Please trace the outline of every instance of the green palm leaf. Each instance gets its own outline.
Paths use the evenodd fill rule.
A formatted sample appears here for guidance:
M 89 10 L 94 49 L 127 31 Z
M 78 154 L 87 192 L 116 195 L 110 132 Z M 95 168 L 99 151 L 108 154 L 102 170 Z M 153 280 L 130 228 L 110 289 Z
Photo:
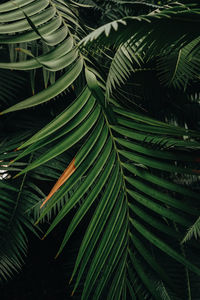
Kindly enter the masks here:
M 42 213 L 41 218 L 71 189 L 80 177 L 85 178 L 74 194 L 59 212 L 46 234 L 50 233 L 55 227 L 77 203 L 87 191 L 89 187 L 94 185 L 94 191 L 88 194 L 86 202 L 81 206 L 66 233 L 58 254 L 62 251 L 69 238 L 95 201 L 99 202 L 83 241 L 78 256 L 73 276 L 79 271 L 75 286 L 75 291 L 88 265 L 85 287 L 83 291 L 83 299 L 89 296 L 96 284 L 100 294 L 117 264 L 112 265 L 106 273 L 106 281 L 102 282 L 102 287 L 98 287 L 99 276 L 110 263 L 109 258 L 114 256 L 113 249 L 113 244 L 119 237 L 124 227 L 123 233 L 130 245 L 127 249 L 132 252 L 132 239 L 127 230 L 127 224 L 130 222 L 134 228 L 148 240 L 154 236 L 155 242 L 154 246 L 163 251 L 198 274 L 199 270 L 179 253 L 170 248 L 153 233 L 144 230 L 138 222 L 134 221 L 131 216 L 127 219 L 127 214 L 133 214 L 150 222 L 141 209 L 136 203 L 154 211 L 157 217 L 152 220 L 159 225 L 160 230 L 176 239 L 177 235 L 172 233 L 174 227 L 166 226 L 164 220 L 166 218 L 184 226 L 192 224 L 192 216 L 198 214 L 197 210 L 192 208 L 187 201 L 180 201 L 160 191 L 156 191 L 148 185 L 148 182 L 154 183 L 158 189 L 162 187 L 168 190 L 174 190 L 183 195 L 188 194 L 196 199 L 197 195 L 182 187 L 153 175 L 153 169 L 161 169 L 165 168 L 167 172 L 195 173 L 195 170 L 177 166 L 179 156 L 172 153 L 181 152 L 179 146 L 181 142 L 180 136 L 186 134 L 186 130 L 162 123 L 133 113 L 131 114 L 121 109 L 115 109 L 117 119 L 120 111 L 119 118 L 123 124 L 120 114 L 124 113 L 126 117 L 123 125 L 127 131 L 126 119 L 134 125 L 138 125 L 136 134 L 141 130 L 145 136 L 144 129 L 147 130 L 146 139 L 141 140 L 147 147 L 140 145 L 138 150 L 134 140 L 134 132 L 132 132 L 131 139 L 127 141 L 121 137 L 118 145 L 118 136 L 114 133 L 118 131 L 119 125 L 114 126 L 115 131 L 112 132 L 112 127 L 109 123 L 103 107 L 104 122 L 104 128 L 108 126 L 108 133 L 104 136 L 104 130 L 99 132 L 99 128 L 95 126 L 90 134 L 90 138 L 75 156 L 75 163 L 76 169 L 74 173 L 52 198 Z M 156 125 L 158 136 L 154 133 L 154 138 L 161 138 L 163 129 L 163 136 L 173 137 L 173 146 L 166 150 L 162 148 L 158 151 L 148 147 L 148 137 L 152 127 Z M 50 151 L 37 161 L 29 165 L 21 174 L 38 166 L 53 157 Z M 116 295 L 116 291 L 121 287 L 124 277 L 120 276 L 114 280 L 110 291 L 111 295 Z M 91 92 L 97 97 L 101 94 L 99 88 L 93 93 L 96 85 L 94 76 L 86 77 L 88 81 L 92 78 L 92 82 L 88 82 L 91 88 Z M 189 155 L 180 156 L 180 164 L 191 164 L 196 161 Z M 66 137 L 61 144 L 52 149 L 52 153 L 58 154 L 59 147 L 65 152 L 64 142 L 68 144 Z M 155 163 L 147 157 L 152 156 L 154 151 L 159 152 L 160 158 Z M 121 255 L 122 259 L 118 263 L 123 266 L 125 272 L 128 255 Z M 142 280 L 151 294 L 150 282 L 140 273 Z M 106 187 L 106 193 L 102 196 L 96 192 L 98 187 Z M 126 168 L 134 176 L 139 175 L 137 180 L 126 175 Z M 126 158 L 133 160 L 133 168 L 126 162 Z M 132 259 L 133 267 L 138 273 L 138 266 Z M 124 145 L 130 152 L 123 151 L 120 145 Z M 193 148 L 194 144 L 188 140 L 187 146 Z M 93 149 L 88 143 L 92 141 L 96 143 Z M 174 156 L 175 165 L 168 161 Z M 134 153 L 140 149 L 140 158 Z M 197 134 L 187 131 L 187 136 Z M 146 182 L 140 181 L 141 176 L 146 179 Z M 96 122 L 101 115 L 97 114 L 95 118 Z M 97 123 L 91 124 L 90 130 Z M 35 136 L 31 141 L 38 141 Z M 131 184 L 133 190 L 127 188 Z M 40 132 L 45 134 L 45 128 Z M 74 144 L 69 140 L 69 146 Z M 95 160 L 95 166 L 90 168 Z M 143 194 L 148 194 L 148 200 Z M 92 263 L 88 266 L 91 257 Z M 146 257 L 145 250 L 142 255 Z M 150 256 L 148 261 L 154 259 Z M 123 204 L 124 210 L 120 208 Z M 109 131 L 110 138 L 107 137 Z M 138 162 L 142 166 L 137 166 Z M 174 211 L 174 207 L 179 210 Z M 98 249 L 94 246 L 98 244 Z M 86 119 L 83 123 L 87 124 Z M 161 204 L 156 203 L 159 200 Z M 102 99 L 97 102 L 101 103 Z
M 178 88 L 186 88 L 188 81 L 197 79 L 199 73 L 198 64 L 198 56 L 193 57 L 191 54 L 192 49 L 199 43 L 199 38 L 196 39 L 178 51 L 172 52 L 172 53 L 162 57 L 158 61 L 157 67 L 158 69 L 158 74 L 162 84 L 167 85 L 172 85 Z
M 26 176 L 45 175 L 45 163 L 51 163 L 71 148 L 73 152 L 73 172 L 69 173 L 66 181 L 61 175 L 57 183 L 55 191 L 45 204 L 37 222 L 52 214 L 52 210 L 57 206 L 59 209 L 45 235 L 47 235 L 82 201 L 66 231 L 57 256 L 63 251 L 69 239 L 83 219 L 93 212 L 80 246 L 71 280 L 74 282 L 73 293 L 75 293 L 82 279 L 85 279 L 81 299 L 128 299 L 129 295 L 133 299 L 164 299 L 173 294 L 179 298 L 179 293 L 176 289 L 169 269 L 163 267 L 158 258 L 162 258 L 186 269 L 187 273 L 191 272 L 200 277 L 200 267 L 191 259 L 191 255 L 186 256 L 180 243 L 185 231 L 185 227 L 191 227 L 199 213 L 196 193 L 178 182 L 177 178 L 199 175 L 198 161 L 199 133 L 176 126 L 164 123 L 115 105 L 115 101 L 107 103 L 105 93 L 97 79 L 97 71 L 93 72 L 89 63 L 76 48 L 76 40 L 72 38 L 73 26 L 78 24 L 77 30 L 81 31 L 78 21 L 66 1 L 51 1 L 48 7 L 44 6 L 41 11 L 27 17 L 23 15 L 9 3 L 1 4 L 0 10 L 5 12 L 5 19 L 17 10 L 17 19 L 11 24 L 1 25 L 1 31 L 10 35 L 0 37 L 5 43 L 26 42 L 32 39 L 39 39 L 51 45 L 47 53 L 36 55 L 29 60 L 13 62 L 8 66 L 25 70 L 43 67 L 54 72 L 64 68 L 64 74 L 58 76 L 53 84 L 37 94 L 6 109 L 1 114 L 18 111 L 44 103 L 58 95 L 82 78 L 83 92 L 76 94 L 74 102 L 66 108 L 35 134 L 28 134 L 28 138 L 14 141 L 1 155 L 5 155 L 16 147 L 20 151 L 17 157 L 8 156 L 8 160 L 14 158 L 13 166 L 7 166 L 22 175 L 24 185 Z M 133 45 L 137 45 L 136 50 L 146 52 L 151 59 L 153 48 L 158 55 L 169 45 L 175 44 L 176 51 L 197 38 L 197 30 L 190 27 L 185 37 L 185 25 L 199 21 L 199 9 L 190 5 L 181 7 L 177 5 L 145 16 L 129 17 L 113 22 L 94 31 L 79 43 L 84 46 L 94 40 L 98 43 L 120 46 L 111 69 L 112 73 L 117 66 L 119 72 L 116 78 L 110 75 L 110 88 L 115 82 L 120 83 L 121 79 L 125 80 L 129 74 L 129 68 L 133 67 L 132 53 Z M 1 200 L 3 213 L 0 222 L 1 226 L 7 219 L 7 194 L 3 189 L 9 190 L 8 202 L 17 204 L 9 197 L 12 187 L 2 184 Z M 171 35 L 169 41 L 159 36 L 162 29 L 168 27 L 170 22 L 178 27 Z M 25 168 L 18 170 L 19 159 L 23 164 L 27 155 L 33 155 L 34 159 Z M 29 1 L 26 7 L 28 16 L 31 6 L 38 1 Z M 14 255 L 20 256 L 15 242 L 12 247 Z M 24 241 L 18 233 L 21 248 L 23 251 Z M 25 1 L 18 0 L 18 5 L 24 7 Z M 61 23 L 55 28 L 54 21 L 60 19 Z M 3 61 L 0 67 L 7 67 Z M 55 171 L 49 174 L 55 178 Z M 61 202 L 66 196 L 68 201 Z M 30 224 L 23 218 L 25 225 Z M 66 48 L 62 56 L 61 49 Z M 74 191 L 68 198 L 69 191 Z M 18 200 L 17 205 L 21 200 L 21 194 Z M 157 46 L 155 40 L 160 40 Z M 125 64 L 125 71 L 121 66 Z
M 83 63 L 81 59 L 80 59 L 75 62 L 75 63 L 71 69 L 61 77 L 52 85 L 47 89 L 42 91 L 38 94 L 33 96 L 30 98 L 25 100 L 2 112 L 0 113 L 2 114 L 27 108 L 35 106 L 45 102 L 51 99 L 62 92 L 63 91 L 73 83 L 80 73 L 81 72 Z
M 184 243 L 191 239 L 193 237 L 195 237 L 197 239 L 200 235 L 200 216 L 195 222 L 188 230 L 187 234 L 184 237 L 182 241 L 182 243 Z
M 130 73 L 140 68 L 142 61 L 141 55 L 138 55 L 135 50 L 135 47 L 129 45 L 130 41 L 127 41 L 127 42 L 119 46 L 111 62 L 107 79 L 106 86 L 107 91 L 108 95 L 112 92 L 112 87 L 116 89 L 116 85 L 120 85 L 125 82 L 130 75 Z
M 92 32 L 81 41 L 81 45 L 93 46 L 93 41 L 95 41 L 95 47 L 99 46 L 99 42 L 101 45 L 114 45 L 118 46 L 122 43 L 126 42 L 131 38 L 131 44 L 137 45 L 138 42 L 137 50 L 141 49 L 150 54 L 152 50 L 154 54 L 161 53 L 162 49 L 167 49 L 167 46 L 175 43 L 174 47 L 180 48 L 187 43 L 188 44 L 199 36 L 196 29 L 193 25 L 194 23 L 198 24 L 200 22 L 198 14 L 199 10 L 197 5 L 195 9 L 195 3 L 190 5 L 183 5 L 171 7 L 160 11 L 156 11 L 147 15 L 127 17 L 109 23 L 100 27 Z M 168 39 L 164 39 L 162 32 L 168 35 Z M 172 26 L 176 27 L 177 30 L 171 31 Z M 181 17 L 183 22 L 178 23 Z

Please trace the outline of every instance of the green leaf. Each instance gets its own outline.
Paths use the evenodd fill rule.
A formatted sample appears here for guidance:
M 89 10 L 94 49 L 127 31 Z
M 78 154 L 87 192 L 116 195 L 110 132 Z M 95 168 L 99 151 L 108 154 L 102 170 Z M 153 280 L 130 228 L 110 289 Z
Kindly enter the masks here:
M 30 30 L 31 28 L 31 27 L 26 19 L 22 20 L 21 20 L 6 24 L 0 24 L 0 34 L 7 34 L 25 31 L 26 30 Z M 56 12 L 56 9 L 52 7 L 51 7 L 44 10 L 39 14 L 35 15 L 31 17 L 31 20 L 35 27 L 43 24 L 53 18 Z
M 90 193 L 89 192 L 86 200 L 85 200 L 75 215 L 67 230 L 64 237 L 63 242 L 67 243 L 67 242 L 74 231 L 93 203 L 98 196 L 101 190 L 105 184 L 112 170 L 115 159 L 115 156 L 113 152 L 112 152 L 110 156 L 109 160 L 107 164 L 103 170 L 101 170 L 101 174 L 99 175 L 98 180 Z
M 20 175 L 29 171 L 41 165 L 62 153 L 71 147 L 76 143 L 83 137 L 84 137 L 94 124 L 99 116 L 100 110 L 97 106 L 96 109 L 92 112 L 90 116 L 82 125 L 83 126 L 79 126 L 79 130 L 77 130 L 72 133 L 66 138 L 60 142 L 48 152 L 40 156 L 40 158 L 36 160 L 22 171 L 18 174 Z
M 1 13 L 11 11 L 16 9 L 16 4 L 13 3 L 13 1 L 7 1 L 6 3 L 0 4 L 0 11 Z M 36 1 L 34 0 L 18 0 L 17 3 L 18 6 L 22 7 L 30 3 Z
M 140 233 L 153 244 L 168 255 L 172 257 L 179 262 L 187 267 L 188 269 L 197 274 L 200 275 L 200 269 L 191 263 L 181 255 L 172 248 L 165 243 L 160 239 L 158 238 L 153 234 L 148 231 L 145 227 L 135 220 L 132 220 L 131 218 L 131 222 L 134 227 Z
M 48 0 L 41 0 L 43 1 L 38 0 L 36 1 L 34 1 L 27 6 L 20 10 L 18 5 L 17 5 L 15 1 L 13 1 L 13 5 L 15 9 L 14 11 L 7 12 L 3 14 L 1 14 L 0 18 L 0 22 L 12 22 L 16 20 L 23 19 L 24 17 L 24 13 L 28 14 L 30 16 L 36 14 L 47 7 L 49 3 Z M 0 10 L 2 6 L 1 4 L 0 8 Z
M 68 107 L 65 110 L 46 126 L 41 130 L 34 135 L 34 136 L 18 148 L 21 149 L 30 145 L 31 144 L 35 143 L 56 131 L 67 123 L 76 116 L 79 111 L 81 110 L 88 100 L 91 94 L 87 88 L 85 88 L 78 98 L 76 98 L 74 102 Z
M 83 299 L 84 299 L 89 296 L 92 289 L 92 285 L 89 283 L 94 282 L 96 282 L 98 277 L 104 268 L 113 250 L 113 246 L 116 242 L 118 238 L 119 234 L 120 231 L 123 230 L 123 226 L 124 220 L 126 217 L 126 206 L 123 200 L 123 194 L 121 194 L 118 199 L 114 209 L 113 210 L 112 214 L 109 219 L 105 230 L 103 234 L 100 242 L 92 261 L 89 269 L 87 273 L 86 282 L 82 295 Z
M 81 71 L 83 66 L 83 62 L 82 59 L 78 59 L 71 69 L 63 75 L 52 85 L 46 89 L 35 95 L 23 101 L 22 101 L 15 105 L 3 111 L 3 112 L 0 113 L 3 114 L 32 107 L 38 105 L 47 101 L 53 98 L 69 87 L 75 80 L 77 78 Z
M 157 263 L 152 254 L 142 243 L 136 236 L 131 233 L 130 232 L 130 236 L 131 240 L 133 243 L 134 248 L 137 249 L 138 253 L 142 256 L 144 257 L 144 258 L 153 270 L 158 274 L 159 278 L 160 279 L 161 279 L 168 284 L 168 286 L 172 288 L 173 289 L 175 288 L 173 284 L 172 285 L 172 281 L 168 276 L 163 268 Z M 131 251 L 130 250 L 130 255 L 132 255 Z M 134 266 L 135 268 L 135 263 Z
M 199 198 L 198 194 L 193 191 L 188 189 L 185 187 L 174 183 L 169 181 L 169 180 L 164 179 L 152 174 L 149 172 L 141 168 L 138 168 L 132 164 L 123 163 L 123 166 L 128 170 L 135 176 L 136 175 L 143 179 L 148 181 L 161 187 L 171 191 L 174 192 L 179 193 L 188 197 L 191 197 L 197 200 Z
M 73 278 L 75 274 L 82 259 L 81 267 L 79 271 L 78 276 L 74 290 L 75 290 L 81 278 L 89 259 L 92 252 L 97 242 L 102 230 L 111 211 L 118 196 L 119 191 L 121 183 L 119 177 L 119 168 L 115 167 L 112 173 L 105 192 L 103 196 L 89 225 L 85 235 L 82 242 L 73 272 L 72 277 Z M 113 201 L 109 201 L 111 196 Z
M 0 35 L 0 43 L 3 44 L 13 44 L 17 43 L 28 42 L 36 40 L 40 38 L 36 32 L 32 31 L 30 31 L 16 35 L 9 35 L 5 37 Z M 62 23 L 62 20 L 60 16 L 56 17 L 52 20 L 39 27 L 38 30 L 42 36 L 44 34 L 49 36 L 50 37 L 54 32 L 54 31 L 58 29 Z M 54 11 L 53 11 L 54 13 L 56 12 Z
M 188 241 L 193 237 L 196 239 L 200 237 L 200 217 L 198 217 L 198 218 L 195 222 L 188 230 L 181 243 L 184 243 Z
M 178 232 L 173 229 L 175 228 L 171 228 L 168 223 L 165 222 L 165 223 L 161 220 L 153 216 L 153 217 L 149 214 L 147 213 L 143 210 L 139 208 L 138 208 L 136 204 L 132 205 L 133 204 L 129 203 L 129 206 L 132 212 L 134 213 L 147 223 L 158 230 L 161 231 L 177 240 L 180 240 L 182 235 Z M 136 197 L 133 199 L 137 201 L 137 199 L 140 197 Z M 141 203 L 142 204 L 143 204 L 142 200 Z M 135 193 L 134 194 L 135 196 Z
M 126 177 L 127 181 L 135 188 L 136 188 L 147 195 L 152 197 L 159 201 L 176 208 L 179 209 L 184 212 L 188 213 L 192 215 L 198 215 L 198 211 L 196 209 L 182 201 L 172 197 L 171 196 L 157 190 L 156 190 L 152 187 L 149 186 L 151 185 L 145 184 L 143 183 L 138 180 L 128 177 Z

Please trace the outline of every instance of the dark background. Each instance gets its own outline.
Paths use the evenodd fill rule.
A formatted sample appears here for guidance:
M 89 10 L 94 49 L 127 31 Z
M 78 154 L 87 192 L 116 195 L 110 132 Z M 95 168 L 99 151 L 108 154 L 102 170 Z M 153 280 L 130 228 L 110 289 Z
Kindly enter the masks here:
M 43 240 L 41 240 L 30 232 L 27 232 L 28 240 L 28 254 L 24 261 L 25 261 L 21 271 L 6 282 L 0 287 L 0 300 L 30 300 L 35 299 L 40 300 L 63 300 L 72 299 L 76 300 L 80 299 L 81 290 L 82 286 L 81 285 L 75 294 L 71 298 L 71 293 L 73 289 L 73 283 L 69 286 L 69 282 L 73 269 L 77 253 L 85 228 L 83 223 L 71 238 L 60 256 L 56 260 L 54 258 L 58 250 L 68 224 L 73 214 L 69 214 L 59 226 L 48 236 Z M 48 227 L 46 223 L 42 228 L 44 232 Z

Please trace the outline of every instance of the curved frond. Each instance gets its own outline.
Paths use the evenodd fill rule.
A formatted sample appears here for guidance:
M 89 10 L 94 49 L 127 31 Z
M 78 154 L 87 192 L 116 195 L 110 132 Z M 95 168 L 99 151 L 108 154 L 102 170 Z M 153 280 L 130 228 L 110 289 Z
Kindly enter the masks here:
M 182 150 L 182 146 L 190 152 L 199 147 L 199 143 L 189 139 L 198 135 L 194 132 L 160 122 L 144 116 L 129 112 L 121 108 L 111 107 L 116 118 L 116 124 L 110 124 L 104 107 L 99 105 L 102 101 L 103 94 L 97 83 L 96 78 L 92 72 L 86 69 L 88 85 L 97 104 L 87 118 L 83 119 L 79 126 L 74 128 L 70 136 L 66 135 L 61 142 L 56 144 L 53 148 L 23 170 L 20 174 L 32 170 L 68 149 L 88 132 L 89 137 L 76 154 L 72 162 L 60 178 L 44 202 L 45 206 L 39 219 L 43 218 L 81 178 L 81 183 L 56 216 L 46 234 L 49 234 L 87 193 L 86 199 L 77 211 L 65 235 L 57 256 L 61 253 L 70 237 L 91 208 L 95 205 L 95 212 L 91 219 L 81 245 L 72 278 L 76 278 L 74 289 L 75 291 L 82 277 L 86 276 L 82 299 L 88 299 L 93 292 L 95 299 L 99 299 L 104 291 L 114 271 L 119 268 L 121 272 L 117 274 L 109 289 L 110 298 L 120 298 L 125 288 L 130 290 L 130 284 L 134 286 L 134 282 L 129 277 L 129 285 L 126 280 L 130 268 L 136 272 L 142 283 L 151 295 L 160 300 L 160 292 L 152 288 L 151 280 L 145 273 L 146 265 L 150 266 L 155 278 L 162 279 L 167 289 L 173 290 L 173 282 L 162 266 L 158 267 L 154 258 L 140 241 L 144 239 L 144 244 L 150 242 L 155 249 L 163 255 L 172 258 L 199 276 L 200 270 L 177 250 L 174 243 L 178 246 L 183 230 L 192 224 L 192 220 L 200 212 L 193 206 L 199 196 L 187 188 L 165 178 L 159 178 L 160 169 L 168 174 L 197 174 L 199 170 L 195 169 L 198 158 Z M 34 143 L 45 141 L 47 129 L 53 125 L 49 125 L 24 144 L 30 147 L 34 147 Z M 92 100 L 91 96 L 84 91 L 72 106 L 68 108 L 69 112 L 84 95 L 86 102 Z M 174 223 L 179 224 L 181 232 L 180 234 L 174 232 Z M 69 119 L 65 125 L 75 121 L 79 114 Z M 49 130 L 48 140 L 54 135 L 54 130 Z M 57 121 L 61 120 L 62 114 L 51 123 L 56 125 Z M 114 247 L 115 241 L 122 241 L 118 248 Z M 152 148 L 151 144 L 159 146 L 159 150 Z M 188 196 L 193 199 L 192 204 L 187 200 Z M 173 239 L 173 243 L 169 243 L 169 237 Z M 187 134 L 188 140 L 183 139 Z M 69 171 L 73 165 L 73 172 Z M 57 131 L 62 130 L 57 127 Z
M 176 87 L 180 89 L 182 88 L 186 88 L 187 84 L 193 80 L 197 80 L 199 73 L 199 59 L 197 55 L 195 57 L 190 54 L 192 50 L 199 42 L 199 37 L 178 51 L 173 52 L 164 56 L 160 57 L 157 65 L 158 75 L 162 84 Z
M 106 24 L 93 31 L 80 42 L 81 46 L 94 47 L 110 46 L 111 45 L 118 46 L 122 43 L 124 43 L 131 39 L 131 44 L 136 45 L 140 42 L 137 47 L 138 51 L 145 51 L 149 56 L 162 53 L 162 50 L 170 46 L 178 50 L 191 42 L 199 36 L 197 28 L 194 24 L 198 24 L 200 22 L 199 17 L 199 8 L 192 4 L 190 5 L 185 5 L 175 6 L 152 12 L 148 15 L 134 16 L 129 16 Z M 168 35 L 168 39 L 164 38 Z
M 28 70 L 43 68 L 43 73 L 45 88 L 50 83 L 54 82 L 53 77 L 53 73 L 73 65 L 78 56 L 78 52 L 76 49 L 76 44 L 77 42 L 73 35 L 74 32 L 81 30 L 79 25 L 78 18 L 68 4 L 60 0 L 54 0 L 50 1 L 44 0 L 42 1 L 32 1 L 26 4 L 21 2 L 11 3 L 15 8 L 15 10 L 4 12 L 0 21 L 0 39 L 1 43 L 10 45 L 9 51 L 14 58 L 11 62 L 1 62 L 0 67 L 5 69 Z M 37 40 L 40 39 L 43 44 L 42 48 L 36 44 L 35 48 L 29 43 Z M 6 5 L 2 4 L 0 6 L 0 10 L 4 11 Z M 33 81 L 35 75 L 34 71 L 32 71 Z M 19 51 L 19 55 L 17 55 L 17 51 Z M 13 15 L 15 16 L 13 20 Z M 77 71 L 77 76 L 79 75 Z
M 197 238 L 195 239 L 199 238 L 200 234 L 200 216 L 195 222 L 188 230 L 187 234 L 185 236 L 182 241 L 182 243 L 184 243 L 191 239 L 193 237 Z
M 74 101 L 68 106 L 68 102 L 39 132 L 26 132 L 23 137 L 17 137 L 7 144 L 1 153 L 3 158 L 2 169 L 5 163 L 4 157 L 10 161 L 6 165 L 6 171 L 18 173 L 12 180 L 20 183 L 16 192 L 6 181 L 0 182 L 2 187 L 0 204 L 3 213 L 0 218 L 0 224 L 18 222 L 18 213 L 25 225 L 30 226 L 23 211 L 33 200 L 41 204 L 38 200 L 38 192 L 43 201 L 41 213 L 36 208 L 35 213 L 39 217 L 37 222 L 51 216 L 53 211 L 57 211 L 45 237 L 75 208 L 74 216 L 65 233 L 56 257 L 61 254 L 73 233 L 85 218 L 89 218 L 87 228 L 81 242 L 71 279 L 74 294 L 83 279 L 84 281 L 81 299 L 129 299 L 166 299 L 173 295 L 181 300 L 182 291 L 177 290 L 170 268 L 173 264 L 185 272 L 189 291 L 190 274 L 200 277 L 200 268 L 198 263 L 192 259 L 192 251 L 196 251 L 197 245 L 193 243 L 187 250 L 180 244 L 187 228 L 191 228 L 190 233 L 198 234 L 198 222 L 193 225 L 199 214 L 198 194 L 188 186 L 182 184 L 187 176 L 194 176 L 198 182 L 200 173 L 199 162 L 199 133 L 192 130 L 164 123 L 115 104 L 115 100 L 107 104 L 107 96 L 97 79 L 98 71 L 89 67 L 90 63 L 77 48 L 80 36 L 74 37 L 73 32 L 83 32 L 76 15 L 66 1 L 59 0 L 45 1 L 28 1 L 18 0 L 18 8 L 13 8 L 10 2 L 0 5 L 0 10 L 7 21 L 6 26 L 0 25 L 1 34 L 0 39 L 5 44 L 12 44 L 11 49 L 15 49 L 15 43 L 24 43 L 24 48 L 20 45 L 22 56 L 11 55 L 13 59 L 7 65 L 6 60 L 2 61 L 0 67 L 22 70 L 33 70 L 43 68 L 43 75 L 47 88 L 36 94 L 5 109 L 0 115 L 13 112 L 18 116 L 21 110 L 34 107 L 46 102 L 71 87 Z M 199 7 L 194 5 L 181 5 L 175 4 L 138 17 L 127 17 L 110 23 L 95 30 L 81 41 L 80 45 L 93 45 L 93 40 L 99 46 L 110 45 L 119 46 L 111 66 L 107 84 L 107 90 L 125 80 L 136 63 L 140 64 L 141 60 L 138 53 L 144 53 L 149 60 L 155 55 L 166 54 L 166 48 L 170 45 L 169 53 L 179 53 L 187 49 L 181 65 L 175 63 L 175 70 L 168 81 L 178 85 L 184 84 L 180 74 L 189 72 L 186 60 L 198 44 L 192 44 L 199 34 L 197 28 L 192 25 L 199 23 Z M 26 190 L 26 177 L 46 180 L 47 176 L 56 182 L 45 199 L 42 191 L 29 181 L 27 185 L 29 189 L 35 189 L 37 194 L 32 193 L 24 205 L 22 193 Z M 18 266 L 20 253 L 24 248 L 24 236 L 20 225 L 15 223 L 14 227 L 18 232 L 10 230 L 18 239 L 20 251 L 15 240 L 11 249 Z M 66 155 L 66 168 L 62 174 L 64 164 L 52 167 L 61 154 Z M 30 47 L 28 41 L 39 40 L 39 46 L 35 50 L 33 42 Z M 82 90 L 73 88 L 80 78 Z M 58 71 L 49 86 L 50 71 L 54 75 Z M 12 22 L 8 21 L 16 11 L 16 19 Z M 11 193 L 19 193 L 17 200 L 11 197 Z M 33 5 L 38 9 L 32 14 Z M 5 272 L 9 273 L 10 261 Z M 67 155 L 70 148 L 73 155 Z M 170 37 L 166 38 L 170 28 Z M 27 157 L 31 157 L 32 161 L 27 161 Z M 11 203 L 13 210 L 7 203 Z M 169 269 L 165 266 L 169 262 Z
M 139 69 L 141 65 L 142 61 L 142 58 L 140 54 L 135 51 L 135 47 L 132 45 L 130 45 L 130 41 L 127 41 L 126 43 L 119 46 L 113 58 L 112 59 L 107 78 L 106 87 L 106 88 L 108 95 L 112 92 L 112 88 L 116 89 L 116 85 L 119 86 L 125 82 L 129 76 L 131 72 L 135 73 L 135 70 Z

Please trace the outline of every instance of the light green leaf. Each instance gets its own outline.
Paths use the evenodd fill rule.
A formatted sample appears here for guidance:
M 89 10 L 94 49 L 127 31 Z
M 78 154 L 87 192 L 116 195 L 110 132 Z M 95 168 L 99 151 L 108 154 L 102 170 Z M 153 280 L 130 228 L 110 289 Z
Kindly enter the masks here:
M 35 95 L 23 101 L 22 101 L 15 105 L 1 112 L 1 114 L 3 114 L 32 107 L 38 105 L 47 101 L 55 97 L 55 96 L 59 94 L 67 88 L 73 83 L 80 73 L 82 71 L 83 63 L 82 59 L 79 58 L 70 70 L 68 71 L 63 75 L 52 85 L 46 89 Z

